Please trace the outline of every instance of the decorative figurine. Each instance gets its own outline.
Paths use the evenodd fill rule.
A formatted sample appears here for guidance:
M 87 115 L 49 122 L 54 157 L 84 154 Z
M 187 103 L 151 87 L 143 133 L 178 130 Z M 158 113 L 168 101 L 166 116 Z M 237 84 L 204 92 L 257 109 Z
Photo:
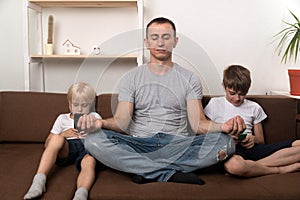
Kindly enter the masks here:
M 47 44 L 45 44 L 45 54 L 48 55 L 52 55 L 53 53 L 53 26 L 54 20 L 52 15 L 51 14 L 48 18 L 48 33 Z
M 76 47 L 69 39 L 65 41 L 62 45 L 64 50 L 64 54 L 67 55 L 80 55 L 80 49 L 77 45 Z
M 100 55 L 100 47 L 98 46 L 93 46 L 92 56 L 93 55 Z

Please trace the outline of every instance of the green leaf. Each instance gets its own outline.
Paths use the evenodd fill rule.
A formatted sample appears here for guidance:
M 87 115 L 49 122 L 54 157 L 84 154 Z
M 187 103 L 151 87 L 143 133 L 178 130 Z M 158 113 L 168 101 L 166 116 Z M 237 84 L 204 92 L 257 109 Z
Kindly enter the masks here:
M 294 62 L 296 63 L 296 60 L 298 56 L 299 50 L 299 41 L 300 41 L 299 37 L 300 33 L 298 31 L 297 35 L 298 33 L 298 39 L 296 43 L 295 54 L 295 58 Z
M 298 18 L 294 13 L 289 10 L 290 13 L 296 21 L 296 23 L 291 23 L 283 21 L 286 25 L 288 27 L 286 27 L 273 36 L 275 40 L 279 40 L 279 42 L 276 47 L 275 51 L 279 52 L 278 53 L 278 56 L 282 55 L 281 63 L 282 62 L 287 63 L 287 60 L 294 60 L 295 64 L 297 61 L 299 51 L 300 31 L 300 22 Z
M 289 10 L 289 11 L 293 16 L 298 23 L 300 23 L 299 19 L 298 19 L 294 13 Z

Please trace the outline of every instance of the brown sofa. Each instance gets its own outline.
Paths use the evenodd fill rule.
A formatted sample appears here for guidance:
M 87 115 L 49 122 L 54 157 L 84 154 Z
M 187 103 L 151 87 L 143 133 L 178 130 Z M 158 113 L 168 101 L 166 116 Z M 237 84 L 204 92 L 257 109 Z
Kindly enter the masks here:
M 16 200 L 21 199 L 29 187 L 38 165 L 43 148 L 43 143 L 51 128 L 54 121 L 59 113 L 68 112 L 68 107 L 65 94 L 30 92 L 0 92 L 0 199 L 5 200 Z M 281 200 L 300 199 L 300 172 L 281 175 L 274 175 L 245 179 L 226 175 L 216 167 L 199 171 L 199 175 L 207 183 L 203 186 L 198 185 L 171 183 L 151 183 L 139 185 L 132 182 L 130 175 L 110 169 L 99 172 L 95 183 L 90 193 L 90 199 L 127 199 L 204 199 L 260 199 Z M 300 138 L 296 131 L 297 100 L 282 96 L 269 96 L 260 95 L 248 97 L 262 105 L 269 117 L 263 124 L 267 143 L 276 142 L 282 140 Z M 74 165 L 62 168 L 55 168 L 48 178 L 47 191 L 41 199 L 71 200 L 76 188 L 76 180 L 78 173 Z M 97 97 L 97 111 L 105 118 L 111 116 L 117 101 L 111 94 L 102 94 Z M 204 106 L 209 100 L 210 96 L 205 96 L 203 100 Z M 113 101 L 113 109 L 110 108 Z

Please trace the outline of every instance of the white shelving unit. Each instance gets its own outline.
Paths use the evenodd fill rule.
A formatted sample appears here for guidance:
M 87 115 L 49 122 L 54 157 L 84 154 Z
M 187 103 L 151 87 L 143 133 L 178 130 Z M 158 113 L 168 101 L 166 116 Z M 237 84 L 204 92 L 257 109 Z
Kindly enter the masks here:
M 143 26 L 144 28 L 143 19 L 143 0 L 91 0 L 87 1 L 83 0 L 28 0 L 25 8 L 26 16 L 24 20 L 25 27 L 25 31 L 26 47 L 24 53 L 25 79 L 25 90 L 29 91 L 31 83 L 30 70 L 30 65 L 34 63 L 38 63 L 41 68 L 42 74 L 42 87 L 45 92 L 45 77 L 44 60 L 58 59 L 65 60 L 71 59 L 74 60 L 80 60 L 88 58 L 91 59 L 136 59 L 138 65 L 143 64 L 143 50 L 140 50 L 135 54 L 123 55 L 60 55 L 61 54 L 45 55 L 44 53 L 43 34 L 43 30 L 42 13 L 45 8 L 122 8 L 137 7 L 138 29 L 140 31 L 138 45 L 143 49 Z M 40 33 L 37 33 L 39 39 L 38 43 L 41 50 L 41 54 L 31 54 L 31 43 L 29 33 L 30 14 L 28 13 L 32 10 L 35 12 L 39 22 L 35 25 L 39 27 Z

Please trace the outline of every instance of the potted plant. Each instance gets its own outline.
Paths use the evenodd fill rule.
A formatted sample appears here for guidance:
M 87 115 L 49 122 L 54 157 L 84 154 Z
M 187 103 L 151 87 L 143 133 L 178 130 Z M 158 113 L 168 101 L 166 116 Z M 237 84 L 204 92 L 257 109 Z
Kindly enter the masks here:
M 295 64 L 297 61 L 299 51 L 300 35 L 300 22 L 298 18 L 294 13 L 289 10 L 290 14 L 292 15 L 296 22 L 294 23 L 290 23 L 283 21 L 287 26 L 282 30 L 273 37 L 275 37 L 280 39 L 280 40 L 276 48 L 276 51 L 278 51 L 278 56 L 282 55 L 281 63 L 282 62 L 286 63 L 289 60 L 293 60 Z M 290 94 L 293 95 L 300 95 L 300 70 L 294 69 L 289 69 L 288 71 L 290 83 Z

